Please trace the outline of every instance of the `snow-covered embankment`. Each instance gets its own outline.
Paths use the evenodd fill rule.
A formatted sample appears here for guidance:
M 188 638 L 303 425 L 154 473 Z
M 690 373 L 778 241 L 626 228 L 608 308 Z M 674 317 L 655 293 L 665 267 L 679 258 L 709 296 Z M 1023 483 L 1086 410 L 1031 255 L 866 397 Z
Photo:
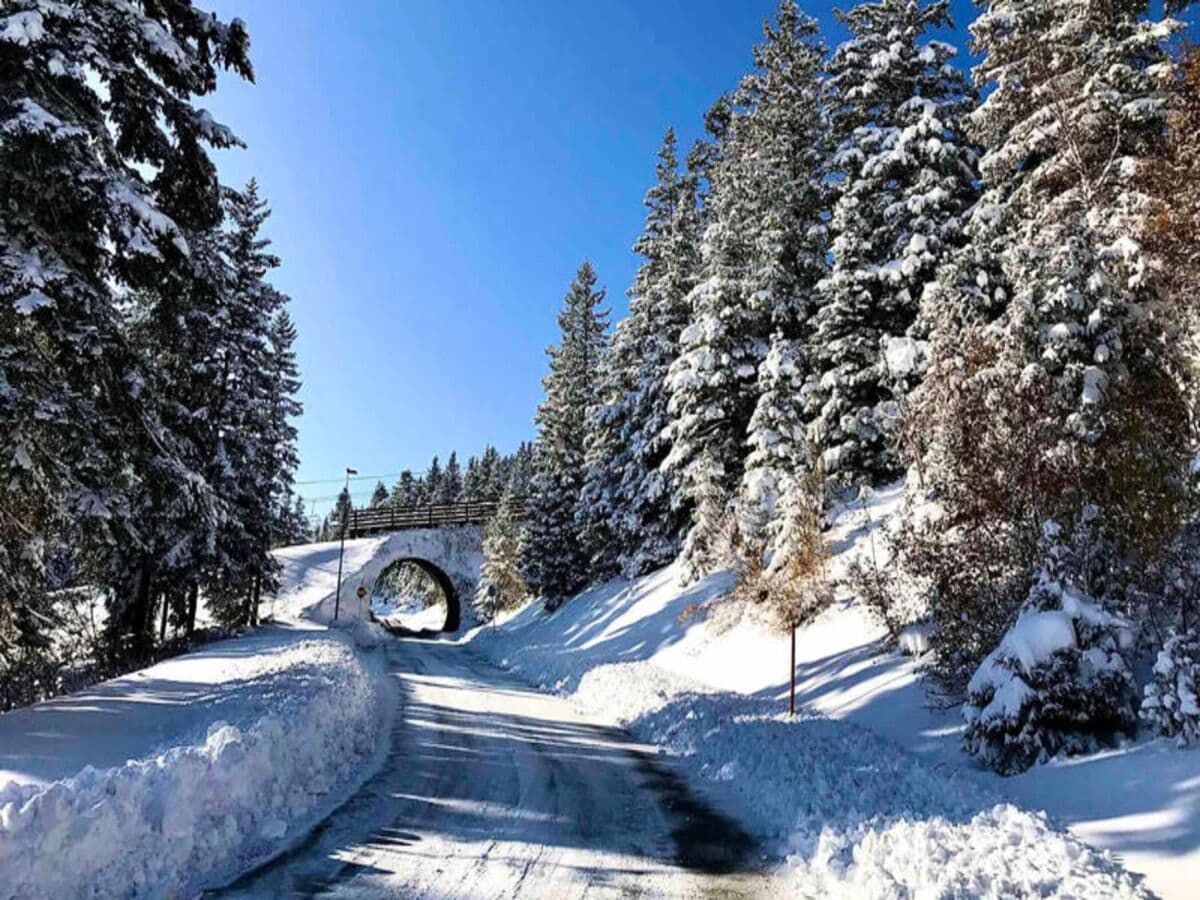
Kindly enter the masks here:
M 358 788 L 384 757 L 393 702 L 380 655 L 361 652 L 379 641 L 378 627 L 359 623 L 346 632 L 276 628 L 213 645 L 99 687 L 88 696 L 67 697 L 0 718 L 0 765 L 8 770 L 0 780 L 0 898 L 117 897 L 187 896 L 223 883 L 291 845 Z M 70 742 L 71 750 L 49 767 L 38 755 L 42 734 L 34 730 L 40 720 L 59 730 L 55 743 Z M 158 736 L 155 752 L 135 753 L 135 746 Z M 120 764 L 104 765 L 132 752 L 136 757 Z

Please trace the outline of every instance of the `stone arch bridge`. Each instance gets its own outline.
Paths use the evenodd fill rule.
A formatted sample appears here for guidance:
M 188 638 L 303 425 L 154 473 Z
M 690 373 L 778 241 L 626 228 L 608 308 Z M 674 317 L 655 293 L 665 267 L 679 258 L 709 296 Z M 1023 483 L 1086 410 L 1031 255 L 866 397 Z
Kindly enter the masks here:
M 370 596 L 375 584 L 385 570 L 400 564 L 412 564 L 426 572 L 441 588 L 447 600 L 447 615 L 443 632 L 454 632 L 474 621 L 472 601 L 481 576 L 483 535 L 486 524 L 495 514 L 499 504 L 495 502 L 466 502 L 415 507 L 379 507 L 352 510 L 347 522 L 346 538 L 360 544 L 360 539 L 372 539 L 376 546 L 365 563 L 345 572 L 342 589 L 342 609 L 353 610 L 352 615 L 362 614 L 354 597 L 360 584 Z

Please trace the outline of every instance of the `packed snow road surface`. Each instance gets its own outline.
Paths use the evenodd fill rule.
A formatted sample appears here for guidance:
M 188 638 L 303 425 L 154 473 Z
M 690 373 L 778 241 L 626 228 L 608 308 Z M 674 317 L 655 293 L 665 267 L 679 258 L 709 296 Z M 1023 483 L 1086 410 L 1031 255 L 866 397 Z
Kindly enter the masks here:
M 778 886 L 758 870 L 752 844 L 739 827 L 697 804 L 669 768 L 619 730 L 587 721 L 566 700 L 534 691 L 458 645 L 409 639 L 396 641 L 388 650 L 391 671 L 399 687 L 391 754 L 383 769 L 299 848 L 232 886 L 221 896 L 254 898 L 308 896 L 361 897 L 682 897 L 778 896 Z

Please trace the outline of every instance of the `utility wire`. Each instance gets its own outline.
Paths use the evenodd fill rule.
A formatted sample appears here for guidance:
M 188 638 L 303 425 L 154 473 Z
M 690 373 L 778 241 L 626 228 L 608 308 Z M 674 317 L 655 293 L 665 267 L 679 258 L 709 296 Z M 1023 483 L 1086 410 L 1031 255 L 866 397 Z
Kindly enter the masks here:
M 365 475 L 351 476 L 348 481 L 381 480 L 387 478 L 395 478 L 400 476 L 403 472 L 394 472 L 375 475 Z M 293 482 L 296 485 L 311 485 L 335 483 L 342 483 L 346 480 L 344 475 L 336 478 L 297 481 Z

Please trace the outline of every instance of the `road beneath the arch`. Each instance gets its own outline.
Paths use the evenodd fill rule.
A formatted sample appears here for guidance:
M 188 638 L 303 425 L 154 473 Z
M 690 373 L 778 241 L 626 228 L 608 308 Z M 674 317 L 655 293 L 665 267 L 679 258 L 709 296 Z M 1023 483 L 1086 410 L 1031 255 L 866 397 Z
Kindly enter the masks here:
M 754 846 L 740 829 L 695 800 L 665 761 L 621 731 L 587 720 L 565 700 L 532 690 L 461 647 L 447 642 L 403 639 L 387 646 L 391 676 L 397 680 L 399 699 L 389 756 L 381 771 L 299 847 L 216 896 L 257 898 L 306 896 L 379 897 L 751 897 L 776 895 L 782 887 L 761 871 Z

